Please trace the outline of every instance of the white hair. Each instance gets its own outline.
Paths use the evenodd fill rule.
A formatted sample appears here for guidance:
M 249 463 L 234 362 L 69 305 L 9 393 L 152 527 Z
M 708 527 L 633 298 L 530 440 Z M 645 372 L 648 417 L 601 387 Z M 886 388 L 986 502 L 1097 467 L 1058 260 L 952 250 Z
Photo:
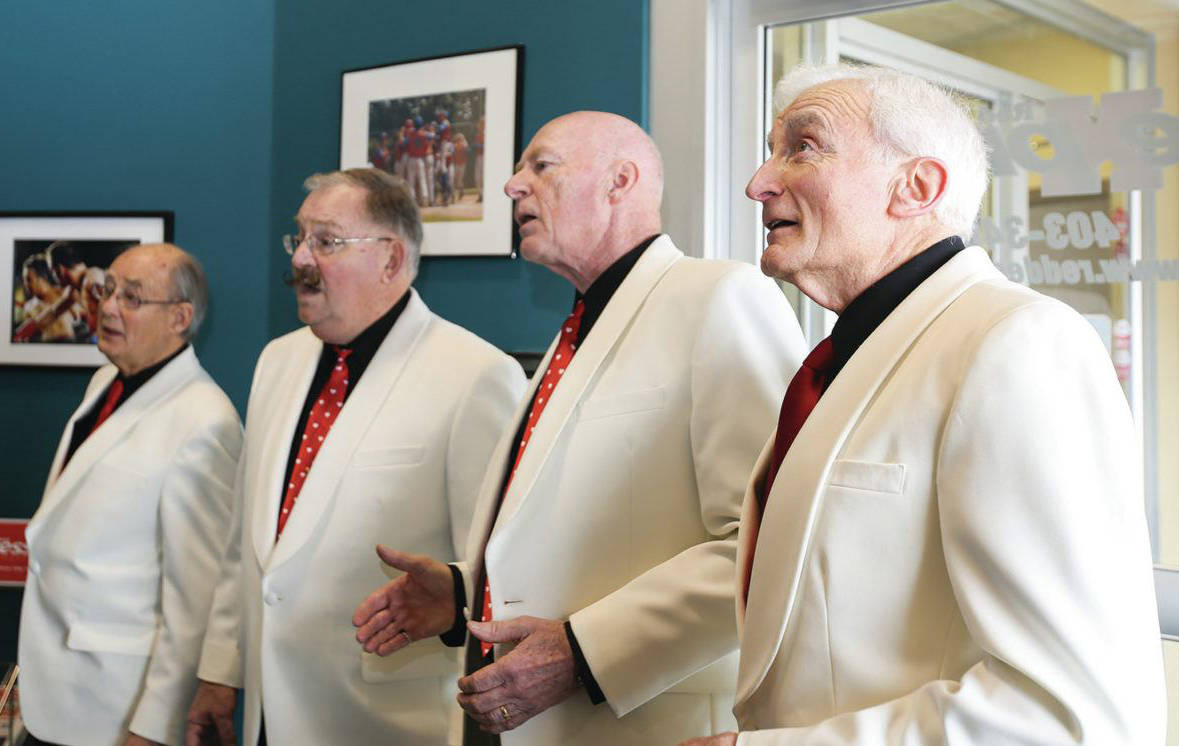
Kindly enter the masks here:
M 945 192 L 934 213 L 938 221 L 964 238 L 970 237 L 989 178 L 986 145 L 962 97 L 915 76 L 885 68 L 841 63 L 825 65 L 795 67 L 780 80 L 775 89 L 774 104 L 776 111 L 783 111 L 806 89 L 838 80 L 860 81 L 868 93 L 869 121 L 877 140 L 885 150 L 906 157 L 922 156 L 936 158 L 945 164 L 948 174 Z

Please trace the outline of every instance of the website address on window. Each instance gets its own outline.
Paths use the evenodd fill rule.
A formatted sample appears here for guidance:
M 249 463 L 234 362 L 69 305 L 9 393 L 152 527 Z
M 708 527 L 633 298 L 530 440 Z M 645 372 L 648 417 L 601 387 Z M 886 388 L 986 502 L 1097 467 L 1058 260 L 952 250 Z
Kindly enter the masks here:
M 1087 259 L 1055 260 L 1042 255 L 1038 260 L 1008 262 L 1002 266 L 1002 270 L 1011 281 L 1036 285 L 1108 284 L 1130 282 L 1179 281 L 1179 259 L 1155 260 L 1131 260 L 1124 258 L 1091 260 Z

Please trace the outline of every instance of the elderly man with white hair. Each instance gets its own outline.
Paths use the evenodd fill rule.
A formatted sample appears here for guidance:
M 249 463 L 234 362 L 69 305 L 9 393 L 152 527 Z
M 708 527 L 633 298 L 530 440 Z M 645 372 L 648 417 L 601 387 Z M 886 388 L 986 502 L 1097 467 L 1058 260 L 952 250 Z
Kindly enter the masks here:
M 738 616 L 742 639 L 735 711 L 741 730 L 694 744 L 1162 744 L 1165 730 L 1164 684 L 1135 432 L 1126 402 L 1101 343 L 1084 319 L 1063 304 L 1003 278 L 980 247 L 964 247 L 987 181 L 984 143 L 965 110 L 947 93 L 914 77 L 877 69 L 833 66 L 795 70 L 779 85 L 771 155 L 750 181 L 746 194 L 761 203 L 769 240 L 761 266 L 840 315 L 831 335 L 813 351 L 786 393 L 777 431 L 765 447 L 747 492 L 738 553 Z

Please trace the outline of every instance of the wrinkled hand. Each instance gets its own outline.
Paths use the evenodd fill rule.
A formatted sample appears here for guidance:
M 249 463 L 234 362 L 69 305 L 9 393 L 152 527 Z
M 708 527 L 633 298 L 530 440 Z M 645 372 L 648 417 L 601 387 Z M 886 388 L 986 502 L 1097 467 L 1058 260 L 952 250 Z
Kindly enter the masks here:
M 736 746 L 738 733 L 733 732 L 729 732 L 713 736 L 692 739 L 683 742 L 678 746 Z
M 124 742 L 124 746 L 163 746 L 159 742 L 150 740 L 134 733 L 129 733 Z
M 406 573 L 371 593 L 357 608 L 351 622 L 358 628 L 356 638 L 366 652 L 385 656 L 397 651 L 414 641 L 443 634 L 451 628 L 456 614 L 453 577 L 448 566 L 423 555 L 407 554 L 378 545 L 377 553 L 383 562 Z
M 467 627 L 474 636 L 485 642 L 518 642 L 514 649 L 492 664 L 458 680 L 460 693 L 457 698 L 460 705 L 484 730 L 496 734 L 516 728 L 536 715 L 568 698 L 578 687 L 575 663 L 562 622 L 526 616 L 504 621 L 470 622 Z
M 232 687 L 205 681 L 201 681 L 188 713 L 185 746 L 235 746 L 234 712 L 236 703 L 236 690 Z

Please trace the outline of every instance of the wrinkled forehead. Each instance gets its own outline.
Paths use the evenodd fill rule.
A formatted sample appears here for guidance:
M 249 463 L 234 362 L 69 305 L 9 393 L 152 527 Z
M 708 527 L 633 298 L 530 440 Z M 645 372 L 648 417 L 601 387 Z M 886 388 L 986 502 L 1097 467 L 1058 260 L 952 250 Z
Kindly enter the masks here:
M 341 230 L 357 222 L 363 222 L 369 220 L 366 205 L 367 191 L 360 187 L 350 184 L 331 184 L 312 191 L 307 195 L 295 217 L 296 224 L 303 227 L 332 230 Z
M 803 90 L 775 118 L 773 136 L 793 134 L 802 129 L 817 128 L 831 135 L 844 137 L 871 136 L 870 112 L 871 108 L 871 95 L 863 81 L 845 79 L 820 83 Z
M 153 289 L 166 287 L 169 277 L 171 264 L 168 256 L 162 252 L 135 247 L 121 253 L 104 273 L 108 282 L 113 281 L 121 287 L 136 287 Z
M 565 161 L 574 160 L 581 160 L 596 149 L 598 134 L 594 129 L 575 117 L 563 117 L 552 121 L 543 126 L 531 140 L 522 157 L 523 162 L 542 154 L 553 156 Z

